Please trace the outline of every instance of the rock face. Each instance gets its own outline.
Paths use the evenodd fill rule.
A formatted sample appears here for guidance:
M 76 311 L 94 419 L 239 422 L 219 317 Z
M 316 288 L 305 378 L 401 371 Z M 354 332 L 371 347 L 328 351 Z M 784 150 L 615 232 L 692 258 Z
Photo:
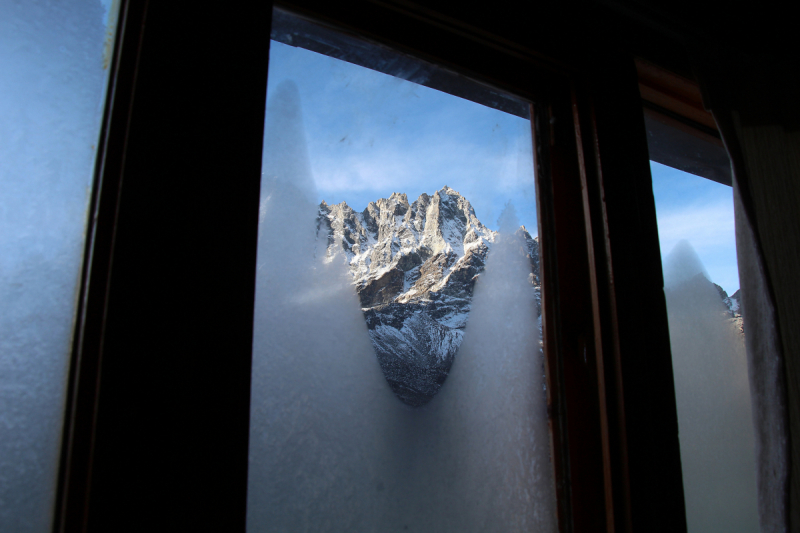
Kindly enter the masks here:
M 385 377 L 398 397 L 408 405 L 420 406 L 430 401 L 444 383 L 461 342 L 469 314 L 475 284 L 497 235 L 478 220 L 470 203 L 456 191 L 446 186 L 432 195 L 423 194 L 410 205 L 405 194 L 394 193 L 389 198 L 371 202 L 363 212 L 356 212 L 344 202 L 334 205 L 320 204 L 318 223 L 318 240 L 325 242 L 328 261 L 344 254 L 358 294 L 370 336 Z M 520 253 L 529 257 L 532 269 L 530 277 L 531 287 L 538 306 L 540 301 L 538 238 L 532 238 L 523 225 L 516 233 L 520 243 Z
M 732 295 L 728 296 L 725 290 L 721 286 L 714 284 L 725 306 L 730 311 L 730 318 L 728 319 L 733 325 L 742 338 L 744 337 L 743 320 L 741 313 L 740 289 L 737 289 Z

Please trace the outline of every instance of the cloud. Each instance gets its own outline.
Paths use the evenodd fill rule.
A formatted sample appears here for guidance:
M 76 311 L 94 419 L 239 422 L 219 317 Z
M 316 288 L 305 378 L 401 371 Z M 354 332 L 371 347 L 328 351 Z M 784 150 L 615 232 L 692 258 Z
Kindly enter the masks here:
M 271 91 L 282 78 L 294 78 L 301 92 L 312 172 L 321 199 L 337 203 L 345 199 L 354 209 L 363 209 L 367 202 L 398 192 L 407 193 L 411 202 L 422 192 L 432 193 L 445 185 L 453 186 L 471 202 L 482 222 L 492 225 L 505 203 L 512 197 L 526 226 L 535 228 L 535 194 L 530 122 L 435 90 L 329 58 L 286 46 L 276 46 L 271 49 L 270 82 Z
M 738 287 L 738 269 L 736 259 L 735 228 L 732 202 L 726 199 L 703 204 L 695 203 L 678 207 L 674 206 L 666 209 L 661 205 L 657 217 L 662 258 L 668 256 L 681 240 L 687 240 L 696 251 L 712 280 L 731 291 Z
M 533 182 L 532 158 L 529 154 L 527 168 L 520 160 L 525 158 L 519 141 L 515 140 L 510 148 L 499 150 L 487 144 L 454 139 L 440 130 L 414 139 L 372 141 L 370 145 L 352 146 L 322 150 L 312 154 L 312 165 L 318 188 L 322 192 L 374 190 L 391 190 L 398 193 L 409 187 L 423 186 L 438 189 L 446 184 L 456 187 L 456 183 L 478 186 L 500 192 L 510 192 Z
M 334 142 L 309 135 L 312 170 L 321 199 L 331 202 L 346 200 L 351 207 L 360 210 L 369 202 L 396 192 L 407 193 L 411 202 L 422 192 L 430 194 L 446 185 L 455 189 L 471 202 L 479 219 L 490 227 L 494 227 L 498 215 L 508 200 L 514 199 L 522 222 L 535 235 L 537 231 L 532 146 L 528 122 L 512 116 L 513 121 L 499 121 L 503 128 L 495 131 L 466 121 L 460 128 L 447 116 L 450 110 L 441 110 L 430 118 L 431 125 L 418 123 L 416 128 L 388 128 L 378 131 L 380 125 L 365 126 L 359 131 L 342 132 Z
M 732 202 L 717 202 L 711 204 L 680 207 L 674 207 L 663 213 L 658 214 L 659 237 L 661 242 L 662 252 L 669 252 L 681 239 L 686 239 L 696 248 L 710 248 L 724 246 L 734 238 L 735 233 Z

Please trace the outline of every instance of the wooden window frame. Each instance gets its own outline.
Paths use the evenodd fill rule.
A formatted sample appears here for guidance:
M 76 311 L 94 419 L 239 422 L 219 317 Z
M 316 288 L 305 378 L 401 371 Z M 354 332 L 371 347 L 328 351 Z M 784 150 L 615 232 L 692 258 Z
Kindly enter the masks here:
M 96 179 L 70 380 L 55 525 L 56 532 L 171 530 L 245 531 L 246 523 L 250 374 L 259 188 L 272 4 L 190 11 L 166 2 L 123 0 Z M 543 309 L 551 432 L 560 532 L 686 531 L 673 379 L 649 159 L 636 69 L 631 55 L 601 47 L 584 50 L 580 60 L 564 60 L 487 35 L 459 21 L 403 2 L 294 0 L 281 7 L 407 53 L 532 101 L 542 261 Z

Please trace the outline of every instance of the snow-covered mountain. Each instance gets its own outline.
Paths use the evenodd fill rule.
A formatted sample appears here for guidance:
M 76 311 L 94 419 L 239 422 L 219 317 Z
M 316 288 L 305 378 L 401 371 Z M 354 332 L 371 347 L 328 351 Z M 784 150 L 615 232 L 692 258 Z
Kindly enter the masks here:
M 410 205 L 405 194 L 394 193 L 389 198 L 371 202 L 363 212 L 356 212 L 344 202 L 332 206 L 322 202 L 319 207 L 317 238 L 325 243 L 328 262 L 344 255 L 360 299 L 371 339 L 384 374 L 395 393 L 407 404 L 417 407 L 426 403 L 437 393 L 446 378 L 462 339 L 469 315 L 474 287 L 498 234 L 479 222 L 469 201 L 456 191 L 446 186 L 432 195 L 423 194 Z M 539 243 L 521 226 L 514 235 L 520 242 L 520 253 L 528 256 L 532 267 L 530 277 L 532 296 L 539 305 Z
M 325 251 L 325 261 L 344 260 L 348 266 L 354 287 L 358 294 L 370 337 L 386 379 L 399 398 L 409 405 L 420 406 L 430 401 L 444 383 L 460 345 L 469 316 L 475 284 L 499 235 L 481 223 L 468 200 L 451 188 L 446 186 L 431 195 L 423 194 L 410 204 L 406 194 L 397 193 L 370 203 L 364 211 L 356 212 L 344 202 L 333 205 L 322 202 L 319 206 L 317 225 L 317 242 Z M 528 258 L 531 266 L 529 281 L 541 325 L 541 298 L 539 275 L 539 242 L 521 225 L 514 234 L 520 253 Z M 738 291 L 729 297 L 721 287 L 715 284 L 727 318 L 743 334 Z M 703 284 L 712 284 L 703 277 Z

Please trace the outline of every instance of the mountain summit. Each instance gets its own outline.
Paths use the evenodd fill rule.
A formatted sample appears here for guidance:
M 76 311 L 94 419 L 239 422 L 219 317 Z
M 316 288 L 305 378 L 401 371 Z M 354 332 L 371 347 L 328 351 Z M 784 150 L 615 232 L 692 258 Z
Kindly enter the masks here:
M 359 297 L 371 339 L 384 374 L 395 394 L 408 405 L 420 406 L 430 401 L 444 383 L 461 342 L 469 314 L 474 287 L 498 234 L 481 224 L 468 200 L 451 188 L 446 186 L 431 195 L 423 193 L 410 205 L 406 194 L 397 193 L 370 203 L 364 211 L 358 213 L 345 203 L 329 205 L 323 201 L 319 206 L 317 238 L 326 244 L 326 260 L 331 261 L 343 254 Z M 539 301 L 538 238 L 532 238 L 523 225 L 512 236 L 520 242 L 520 253 L 528 256 L 532 268 L 530 280 L 537 306 Z

